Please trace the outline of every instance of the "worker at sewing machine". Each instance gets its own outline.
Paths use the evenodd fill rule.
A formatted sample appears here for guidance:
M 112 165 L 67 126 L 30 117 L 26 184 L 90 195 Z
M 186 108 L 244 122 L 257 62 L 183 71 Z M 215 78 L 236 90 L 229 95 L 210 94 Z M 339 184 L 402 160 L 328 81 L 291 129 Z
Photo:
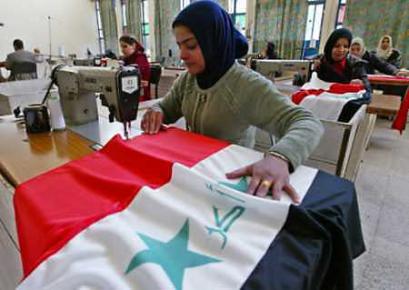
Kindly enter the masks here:
M 23 41 L 19 39 L 15 39 L 13 42 L 13 46 L 15 51 L 12 53 L 8 54 L 6 60 L 0 63 L 0 67 L 4 67 L 11 71 L 10 76 L 8 80 L 16 80 L 33 79 L 37 78 L 36 63 L 39 62 L 36 58 L 36 55 L 33 53 L 24 49 L 24 45 Z
M 125 65 L 137 65 L 140 71 L 142 79 L 141 84 L 143 87 L 140 97 L 139 101 L 146 101 L 151 99 L 150 94 L 150 66 L 148 60 L 144 52 L 144 48 L 133 36 L 125 35 L 119 38 L 120 43 L 121 51 L 123 55 L 122 59 Z
M 143 118 L 141 126 L 145 133 L 152 134 L 158 133 L 162 124 L 173 123 L 182 117 L 186 118 L 188 130 L 241 145 L 250 147 L 254 137 L 248 134 L 252 125 L 272 133 L 280 139 L 266 154 L 263 159 L 255 163 L 227 174 L 227 178 L 238 178 L 242 176 L 252 176 L 247 193 L 264 196 L 271 190 L 274 199 L 279 199 L 285 191 L 296 203 L 299 197 L 289 183 L 289 173 L 304 161 L 316 146 L 323 132 L 322 125 L 310 112 L 293 104 L 288 97 L 281 95 L 271 82 L 234 60 L 247 54 L 248 46 L 246 39 L 235 29 L 230 17 L 218 4 L 211 1 L 199 1 L 191 4 L 179 13 L 172 25 L 175 37 L 180 50 L 180 55 L 187 69 L 175 82 L 166 97 L 157 105 L 149 109 Z

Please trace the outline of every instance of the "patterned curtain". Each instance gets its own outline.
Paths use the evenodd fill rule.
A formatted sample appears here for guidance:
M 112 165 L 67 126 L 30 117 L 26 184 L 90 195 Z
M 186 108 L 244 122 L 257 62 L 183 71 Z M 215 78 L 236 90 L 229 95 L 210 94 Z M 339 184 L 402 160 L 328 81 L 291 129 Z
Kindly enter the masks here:
M 160 61 L 164 59 L 164 65 L 176 65 L 179 58 L 178 48 L 175 41 L 172 30 L 172 23 L 174 19 L 180 10 L 180 0 L 154 0 L 155 4 L 154 30 L 155 32 L 155 46 L 156 60 Z
M 217 0 L 218 3 L 227 11 L 228 11 L 228 4 L 229 0 Z
M 141 21 L 142 23 L 141 14 L 141 0 L 127 0 L 126 6 L 127 8 L 127 27 L 128 33 L 136 37 L 137 40 L 141 43 L 142 43 L 142 32 Z
M 273 41 L 275 45 L 279 56 L 284 59 L 299 59 L 301 55 L 307 18 L 308 5 L 307 0 L 256 0 L 255 34 L 253 46 L 255 51 L 260 51 L 265 48 L 267 41 Z
M 111 49 L 114 53 L 118 55 L 119 50 L 118 43 L 118 38 L 117 23 L 115 11 L 115 1 L 111 0 L 100 0 L 100 8 L 102 27 L 103 28 L 105 48 L 107 49 Z
M 368 50 L 376 50 L 379 39 L 385 34 L 391 35 L 393 40 L 393 46 L 402 52 L 402 66 L 409 67 L 409 0 L 392 0 L 384 1 L 362 0 L 348 0 L 345 18 L 344 25 L 353 31 L 354 36 L 359 36 L 363 38 Z

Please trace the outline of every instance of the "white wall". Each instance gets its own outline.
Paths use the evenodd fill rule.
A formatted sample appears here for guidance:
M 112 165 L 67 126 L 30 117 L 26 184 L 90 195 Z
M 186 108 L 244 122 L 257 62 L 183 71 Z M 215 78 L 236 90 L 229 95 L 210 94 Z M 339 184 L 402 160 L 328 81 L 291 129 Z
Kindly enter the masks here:
M 97 28 L 94 2 L 90 0 L 0 0 L 0 23 L 4 23 L 4 27 L 0 27 L 0 61 L 4 60 L 7 54 L 13 51 L 12 42 L 15 38 L 19 38 L 23 40 L 27 50 L 31 50 L 38 47 L 42 53 L 49 54 L 49 43 L 48 16 L 51 16 L 51 24 L 52 54 L 58 55 L 60 45 L 64 47 L 65 55 L 76 53 L 78 57 L 84 57 L 88 48 L 94 53 L 99 53 L 99 48 L 97 38 Z

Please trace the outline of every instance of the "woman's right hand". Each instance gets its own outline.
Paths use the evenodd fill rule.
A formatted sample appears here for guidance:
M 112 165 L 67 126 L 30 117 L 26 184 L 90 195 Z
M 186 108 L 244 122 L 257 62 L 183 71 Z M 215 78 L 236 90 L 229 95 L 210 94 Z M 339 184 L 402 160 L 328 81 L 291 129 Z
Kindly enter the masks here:
M 159 131 L 163 122 L 164 115 L 161 109 L 159 108 L 149 108 L 145 114 L 144 115 L 141 122 L 141 129 L 147 134 L 157 134 Z

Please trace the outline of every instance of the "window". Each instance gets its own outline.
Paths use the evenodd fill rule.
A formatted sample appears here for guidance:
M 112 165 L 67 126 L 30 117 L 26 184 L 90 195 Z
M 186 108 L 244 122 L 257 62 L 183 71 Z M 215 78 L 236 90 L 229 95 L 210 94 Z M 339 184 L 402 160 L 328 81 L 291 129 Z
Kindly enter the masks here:
M 183 9 L 191 3 L 191 0 L 180 0 L 180 4 L 181 10 Z
M 100 9 L 100 1 L 98 0 L 96 0 L 95 3 L 96 16 L 97 24 L 97 31 L 98 39 L 100 54 L 102 54 L 105 52 L 104 35 L 102 25 Z
M 141 3 L 141 14 L 142 38 L 142 42 L 147 52 L 150 51 L 149 36 L 150 29 L 149 26 L 149 11 L 148 0 L 142 0 Z
M 346 1 L 348 0 L 339 0 L 338 10 L 337 15 L 336 22 L 335 24 L 336 28 L 339 28 L 343 26 L 343 23 L 345 18 L 346 6 Z
M 127 24 L 127 16 L 128 18 L 127 11 L 127 5 L 126 0 L 121 0 L 121 12 L 122 26 L 122 30 L 123 34 L 127 34 L 128 33 Z
M 230 14 L 234 24 L 237 29 L 244 35 L 245 35 L 246 25 L 246 11 L 247 1 L 245 0 L 230 0 L 229 7 L 229 14 Z
M 310 42 L 310 45 L 317 42 L 320 38 L 323 15 L 325 0 L 308 0 L 308 10 L 307 21 L 304 40 Z

